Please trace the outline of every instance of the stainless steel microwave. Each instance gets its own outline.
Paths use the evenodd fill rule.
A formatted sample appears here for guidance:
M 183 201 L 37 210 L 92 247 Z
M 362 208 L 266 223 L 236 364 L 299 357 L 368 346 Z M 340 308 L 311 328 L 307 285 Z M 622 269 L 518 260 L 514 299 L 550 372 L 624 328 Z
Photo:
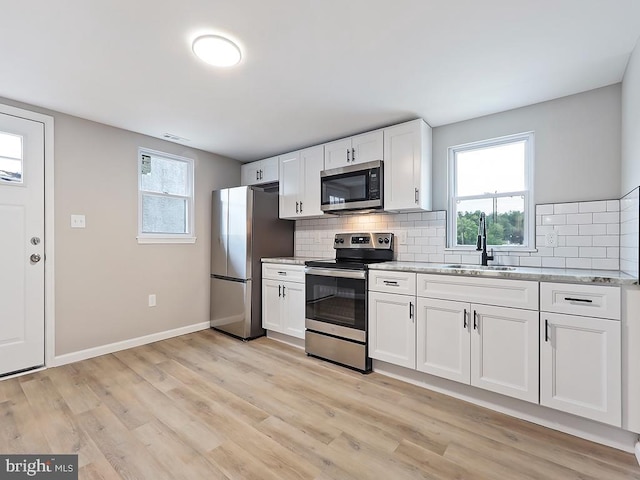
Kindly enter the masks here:
M 362 210 L 383 210 L 383 161 L 374 161 L 327 170 L 321 172 L 321 209 L 328 213 L 358 213 Z

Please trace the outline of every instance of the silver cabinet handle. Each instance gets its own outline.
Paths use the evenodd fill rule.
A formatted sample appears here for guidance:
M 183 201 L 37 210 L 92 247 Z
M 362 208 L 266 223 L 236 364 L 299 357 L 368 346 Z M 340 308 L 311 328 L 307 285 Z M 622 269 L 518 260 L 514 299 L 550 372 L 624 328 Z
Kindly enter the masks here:
M 30 257 L 30 261 L 33 263 L 37 263 L 41 260 L 41 256 L 38 254 L 32 254 Z
M 278 271 L 276 272 L 280 275 L 285 275 L 286 277 L 287 273 L 286 271 Z
M 299 203 L 300 202 L 296 201 L 296 213 L 299 213 Z
M 263 177 L 263 170 L 260 170 L 260 178 L 262 181 Z
M 417 188 L 415 188 L 414 199 L 416 204 L 419 203 L 419 189 Z
M 256 171 L 256 180 L 259 180 L 259 171 L 260 170 Z
M 399 286 L 398 282 L 396 281 L 391 281 L 385 280 L 382 282 L 386 285 L 391 286 Z
M 300 213 L 304 212 L 303 211 L 303 203 L 304 202 L 300 201 Z
M 346 149 L 347 157 L 347 162 L 350 162 L 350 152 L 349 148 Z
M 284 298 L 286 296 L 285 291 L 286 288 L 283 284 L 282 289 L 282 297 Z
M 355 153 L 355 149 L 353 148 L 351 149 L 352 155 L 352 162 L 355 162 L 356 158 Z
M 467 309 L 464 309 L 463 316 L 463 327 L 466 331 L 467 327 Z

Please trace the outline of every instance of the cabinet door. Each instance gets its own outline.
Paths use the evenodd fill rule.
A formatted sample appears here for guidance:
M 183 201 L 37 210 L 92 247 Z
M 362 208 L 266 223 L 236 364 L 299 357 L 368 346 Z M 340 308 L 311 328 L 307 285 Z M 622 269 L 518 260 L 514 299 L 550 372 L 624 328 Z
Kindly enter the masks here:
M 259 177 L 259 173 L 261 161 L 257 161 L 241 165 L 241 185 L 252 185 L 260 183 Z
M 299 152 L 292 152 L 292 153 L 280 156 L 279 163 L 280 174 L 279 183 L 279 214 L 280 218 L 297 218 L 299 210 L 299 203 L 301 194 L 300 190 L 300 161 Z
M 379 160 L 382 160 L 384 152 L 383 145 L 383 133 L 382 129 L 377 131 L 371 132 L 352 137 L 351 164 L 356 164 Z
M 369 356 L 373 358 L 404 367 L 415 369 L 416 365 L 415 357 L 416 347 L 415 341 L 416 337 L 415 318 L 415 296 L 399 295 L 376 292 L 369 292 Z
M 299 213 L 297 218 L 304 217 L 313 217 L 322 216 L 324 212 L 321 209 L 320 173 L 323 169 L 323 146 L 316 146 L 300 151 L 300 188 L 303 193 L 300 197 Z
M 542 312 L 540 320 L 540 404 L 616 426 L 621 426 L 621 333 L 619 321 L 549 313 Z
M 351 149 L 352 147 L 351 138 L 347 138 L 345 139 L 339 140 L 325 144 L 324 147 L 324 170 L 347 166 L 351 164 Z
M 279 178 L 279 156 L 268 158 L 261 161 L 261 170 L 259 173 L 260 183 L 270 183 L 277 182 Z
M 417 323 L 417 370 L 466 384 L 470 384 L 470 327 L 469 318 L 471 313 L 469 304 L 465 303 L 424 298 L 418 298 Z
M 384 129 L 384 208 L 391 211 L 429 209 L 431 208 L 431 158 L 430 129 L 421 119 Z
M 266 280 L 262 279 L 262 327 L 265 329 L 280 332 L 282 331 L 282 298 L 281 294 L 282 290 L 282 283 L 274 280 Z
M 539 374 L 538 311 L 525 310 L 501 307 L 494 307 L 471 304 L 471 385 L 509 396 L 536 403 L 538 402 Z
M 305 339 L 305 287 L 304 283 L 297 283 L 287 282 L 282 284 L 283 288 L 283 329 L 282 333 L 295 337 Z

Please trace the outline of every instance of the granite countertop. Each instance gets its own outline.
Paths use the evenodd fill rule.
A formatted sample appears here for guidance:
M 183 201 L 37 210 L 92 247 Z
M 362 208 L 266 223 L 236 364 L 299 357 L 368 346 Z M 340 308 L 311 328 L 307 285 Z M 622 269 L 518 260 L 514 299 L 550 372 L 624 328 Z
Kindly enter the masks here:
M 274 263 L 279 264 L 300 265 L 304 265 L 306 261 L 317 260 L 320 258 L 316 257 L 310 257 L 297 256 L 293 257 L 281 257 L 263 258 L 261 259 L 262 263 Z
M 618 271 L 603 270 L 569 269 L 553 268 L 513 267 L 494 266 L 494 269 L 472 265 L 457 265 L 453 267 L 443 264 L 420 262 L 385 262 L 369 265 L 370 270 L 383 270 L 406 271 L 420 273 L 460 275 L 496 278 L 574 283 L 592 283 L 618 285 L 638 284 L 638 279 Z

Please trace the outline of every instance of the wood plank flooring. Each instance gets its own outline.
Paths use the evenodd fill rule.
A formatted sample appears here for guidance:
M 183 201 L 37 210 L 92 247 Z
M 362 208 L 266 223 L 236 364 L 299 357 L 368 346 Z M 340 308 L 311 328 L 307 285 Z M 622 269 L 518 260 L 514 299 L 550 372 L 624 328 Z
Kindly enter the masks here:
M 377 374 L 364 375 L 306 356 L 301 350 L 264 338 L 245 343 L 208 330 L 0 382 L 0 451 L 7 453 L 79 453 L 80 479 L 225 479 L 260 480 L 299 479 L 338 480 L 361 479 L 557 479 L 640 479 L 640 470 L 634 456 L 491 411 Z

